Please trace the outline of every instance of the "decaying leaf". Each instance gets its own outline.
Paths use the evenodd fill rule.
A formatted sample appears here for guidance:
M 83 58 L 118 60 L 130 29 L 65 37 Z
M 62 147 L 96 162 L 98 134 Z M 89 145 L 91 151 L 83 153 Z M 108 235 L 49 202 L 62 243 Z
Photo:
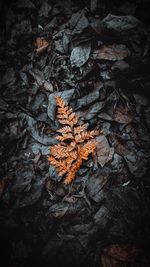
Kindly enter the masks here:
M 87 189 L 89 197 L 97 203 L 101 201 L 103 199 L 104 195 L 103 191 L 106 184 L 107 184 L 108 178 L 108 174 L 104 173 L 103 174 L 101 169 L 99 169 L 95 174 L 90 177 L 89 178 L 87 184 Z
M 126 107 L 122 108 L 124 107 L 116 107 L 115 111 L 114 112 L 113 120 L 119 123 L 126 124 L 130 123 L 133 119 L 133 112 Z
M 104 46 L 94 50 L 93 54 L 93 58 L 96 59 L 102 59 L 114 61 L 118 60 L 122 60 L 127 57 L 130 56 L 130 52 L 128 48 L 125 45 L 121 44 L 114 44 L 112 45 Z
M 55 204 L 51 206 L 48 212 L 48 216 L 50 217 L 57 218 L 62 218 L 66 213 L 68 211 L 69 205 L 68 203 L 58 203 L 60 204 Z
M 104 135 L 100 135 L 95 138 L 97 143 L 96 148 L 97 160 L 98 162 L 101 166 L 102 167 L 110 160 L 111 160 L 114 153 L 114 148 L 112 148 L 110 147 L 106 137 Z

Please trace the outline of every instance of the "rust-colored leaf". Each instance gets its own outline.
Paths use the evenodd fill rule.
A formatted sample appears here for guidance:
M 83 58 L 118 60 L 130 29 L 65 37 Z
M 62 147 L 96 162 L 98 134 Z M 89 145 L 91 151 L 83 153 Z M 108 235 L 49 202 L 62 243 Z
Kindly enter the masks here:
M 66 175 L 64 182 L 66 184 L 71 183 L 74 179 L 78 170 L 79 170 L 82 164 L 83 160 L 87 160 L 89 155 L 93 153 L 96 147 L 97 142 L 93 138 L 101 133 L 97 130 L 87 131 L 87 124 L 78 125 L 79 117 L 73 112 L 72 108 L 65 104 L 64 100 L 61 97 L 57 96 L 55 97 L 58 108 L 57 113 L 57 117 L 59 122 L 65 125 L 56 131 L 60 134 L 55 137 L 60 143 L 51 147 L 50 150 L 50 155 L 47 160 L 55 167 L 57 171 L 60 176 Z

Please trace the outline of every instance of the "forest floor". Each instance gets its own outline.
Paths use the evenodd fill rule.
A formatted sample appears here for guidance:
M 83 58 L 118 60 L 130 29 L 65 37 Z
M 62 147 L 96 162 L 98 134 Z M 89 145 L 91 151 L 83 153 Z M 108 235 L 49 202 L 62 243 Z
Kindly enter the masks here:
M 1 4 L 0 29 L 0 52 L 2 56 L 0 60 L 0 215 L 0 247 L 2 267 L 52 267 L 62 265 L 66 266 L 107 267 L 141 267 L 150 266 L 149 252 L 150 242 L 150 178 L 149 173 L 150 161 L 150 34 L 149 1 L 94 1 L 68 1 L 19 0 Z M 86 123 L 88 131 L 97 130 L 102 132 L 94 138 L 97 143 L 94 155 L 90 154 L 80 167 L 73 181 L 69 184 L 64 184 L 64 176 L 60 176 L 56 169 L 48 160 L 51 149 L 56 143 L 57 130 L 62 127 L 59 123 L 57 116 L 56 96 L 60 96 L 72 109 L 80 119 L 80 123 Z

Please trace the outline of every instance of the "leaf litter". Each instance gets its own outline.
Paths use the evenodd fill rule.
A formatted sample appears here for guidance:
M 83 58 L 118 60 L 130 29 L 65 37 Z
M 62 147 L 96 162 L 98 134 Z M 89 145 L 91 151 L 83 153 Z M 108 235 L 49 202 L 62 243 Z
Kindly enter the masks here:
M 0 51 L 2 55 L 0 62 L 0 125 L 0 154 L 1 158 L 0 181 L 0 224 L 1 228 L 0 239 L 2 256 L 1 260 L 7 266 L 40 266 L 59 266 L 63 263 L 67 266 L 81 266 L 85 265 L 91 267 L 106 266 L 125 266 L 129 264 L 133 266 L 150 266 L 148 253 L 150 242 L 149 187 L 150 189 L 149 172 L 150 111 L 149 102 L 149 60 L 150 56 L 149 45 L 150 38 L 148 4 L 147 0 L 121 3 L 117 1 L 110 3 L 98 1 L 81 2 L 73 1 L 39 1 L 27 0 L 1 4 L 1 22 Z M 58 175 L 55 169 L 48 161 L 49 150 L 58 143 L 56 139 L 60 125 L 57 119 L 57 106 L 55 102 L 56 95 L 61 97 L 65 102 L 79 116 L 81 125 L 86 124 L 89 132 L 95 129 L 101 131 L 101 135 L 94 137 L 97 143 L 95 152 L 88 157 L 80 167 L 72 184 L 68 185 L 63 183 L 62 177 Z

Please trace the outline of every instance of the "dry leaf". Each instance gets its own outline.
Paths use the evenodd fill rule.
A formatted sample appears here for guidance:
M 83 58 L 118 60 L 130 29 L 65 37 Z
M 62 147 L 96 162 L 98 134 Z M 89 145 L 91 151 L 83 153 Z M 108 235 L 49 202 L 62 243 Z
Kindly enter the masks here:
M 97 130 L 87 131 L 88 124 L 84 124 L 78 125 L 79 117 L 73 112 L 72 108 L 68 106 L 60 96 L 56 96 L 55 98 L 58 108 L 57 113 L 57 117 L 59 122 L 65 126 L 60 129 L 56 131 L 61 135 L 54 137 L 61 142 L 60 143 L 51 147 L 50 150 L 51 155 L 48 157 L 48 161 L 55 167 L 57 171 L 59 176 L 66 175 L 65 180 L 65 185 L 71 183 L 74 179 L 77 172 L 82 164 L 83 160 L 87 160 L 89 155 L 93 153 L 96 147 L 96 142 L 94 139 L 94 137 L 101 133 Z
M 38 37 L 37 39 L 36 37 L 36 48 L 37 46 L 36 51 L 39 55 L 40 54 L 44 51 L 45 51 L 49 44 L 47 40 L 46 39 L 42 37 Z
M 95 49 L 93 53 L 93 58 L 96 59 L 102 59 L 114 61 L 119 60 L 121 60 L 129 56 L 130 56 L 130 52 L 128 48 L 125 45 L 121 44 L 115 44 L 111 45 L 105 46 L 98 48 L 100 49 Z

